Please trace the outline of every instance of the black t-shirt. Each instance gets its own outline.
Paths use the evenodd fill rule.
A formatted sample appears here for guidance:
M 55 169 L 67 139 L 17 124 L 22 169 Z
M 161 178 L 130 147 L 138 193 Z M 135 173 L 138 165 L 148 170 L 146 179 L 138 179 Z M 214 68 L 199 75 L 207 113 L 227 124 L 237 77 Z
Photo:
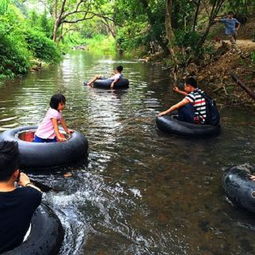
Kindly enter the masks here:
M 0 192 L 0 253 L 14 248 L 21 244 L 26 233 L 29 227 L 33 214 L 36 209 L 41 203 L 42 193 L 35 189 L 31 187 L 21 187 L 23 188 L 18 188 L 13 191 L 9 192 Z

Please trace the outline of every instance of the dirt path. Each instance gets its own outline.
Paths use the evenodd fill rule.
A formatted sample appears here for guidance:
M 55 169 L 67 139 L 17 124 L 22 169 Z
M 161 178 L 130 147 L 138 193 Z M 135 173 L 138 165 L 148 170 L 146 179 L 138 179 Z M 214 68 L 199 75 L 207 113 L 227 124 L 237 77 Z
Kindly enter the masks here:
M 238 47 L 239 47 L 243 50 L 248 50 L 246 51 L 255 50 L 255 42 L 254 42 L 251 40 L 245 39 L 247 40 L 237 40 L 237 43 Z

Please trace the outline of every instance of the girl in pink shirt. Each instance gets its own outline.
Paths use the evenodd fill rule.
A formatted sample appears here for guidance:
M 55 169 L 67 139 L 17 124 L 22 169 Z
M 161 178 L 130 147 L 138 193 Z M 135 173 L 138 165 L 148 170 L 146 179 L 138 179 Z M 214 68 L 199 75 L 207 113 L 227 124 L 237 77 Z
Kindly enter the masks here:
M 67 134 L 69 134 L 73 132 L 73 130 L 68 129 L 64 119 L 63 119 L 62 115 L 62 111 L 65 107 L 65 104 L 66 100 L 63 94 L 56 94 L 51 97 L 50 103 L 50 107 L 47 112 L 43 120 L 39 125 L 35 133 L 34 142 L 56 142 L 58 141 L 62 142 L 67 140 L 63 137 L 60 132 L 58 126 L 59 122 L 61 124 Z

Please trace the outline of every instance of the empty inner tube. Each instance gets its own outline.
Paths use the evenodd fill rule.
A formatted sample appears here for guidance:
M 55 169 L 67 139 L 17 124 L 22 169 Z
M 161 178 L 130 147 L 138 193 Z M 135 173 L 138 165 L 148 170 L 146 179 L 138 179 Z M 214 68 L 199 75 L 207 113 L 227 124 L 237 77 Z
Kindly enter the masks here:
M 10 141 L 14 141 L 18 142 L 19 149 L 20 153 L 20 168 L 38 168 L 43 169 L 49 167 L 56 167 L 68 165 L 87 159 L 88 147 L 88 141 L 84 135 L 76 131 L 67 137 L 67 141 L 63 142 L 47 143 L 36 143 L 32 142 L 34 133 L 37 128 L 36 126 L 28 126 L 8 130 L 4 132 L 0 135 L 0 141 L 5 140 Z
M 26 255 L 30 254 L 43 255 L 53 255 L 58 254 L 60 248 L 62 244 L 64 236 L 64 232 L 63 228 L 59 219 L 53 211 L 45 204 L 41 204 L 37 209 L 34 214 L 32 218 L 31 225 L 31 231 L 26 241 L 24 241 L 21 245 L 10 251 L 3 253 L 3 255 Z
M 234 166 L 226 170 L 223 176 L 223 187 L 227 196 L 234 205 L 244 208 L 251 212 L 255 213 L 255 199 L 254 195 L 255 191 L 255 182 L 249 179 L 250 174 L 255 172 L 255 168 L 249 168 L 245 166 L 241 165 L 242 166 Z
M 110 86 L 113 81 L 112 79 L 99 79 L 94 82 L 93 87 L 97 88 L 110 89 Z M 115 82 L 114 89 L 127 89 L 129 86 L 129 80 L 124 78 L 119 79 L 116 83 Z
M 216 135 L 220 133 L 220 126 L 204 125 L 196 124 L 180 121 L 177 119 L 177 115 L 168 115 L 164 116 L 156 117 L 156 124 L 159 130 L 160 130 L 169 134 L 173 134 L 192 137 L 204 137 L 209 136 Z

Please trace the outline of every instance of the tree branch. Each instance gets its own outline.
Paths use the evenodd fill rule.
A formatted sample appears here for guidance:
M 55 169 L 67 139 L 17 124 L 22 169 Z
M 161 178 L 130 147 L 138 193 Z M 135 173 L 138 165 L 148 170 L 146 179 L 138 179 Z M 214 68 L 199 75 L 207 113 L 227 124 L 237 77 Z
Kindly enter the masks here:
M 238 78 L 235 74 L 231 74 L 231 78 L 247 93 L 251 98 L 255 100 L 255 93 L 251 91 L 251 89 L 244 85 L 244 83 L 238 79 Z
M 81 21 L 92 19 L 92 18 L 96 16 L 94 15 L 93 15 L 89 17 L 87 17 L 87 13 L 85 14 L 84 14 L 83 18 L 78 19 L 74 20 L 65 20 L 61 22 L 64 23 L 77 23 Z

